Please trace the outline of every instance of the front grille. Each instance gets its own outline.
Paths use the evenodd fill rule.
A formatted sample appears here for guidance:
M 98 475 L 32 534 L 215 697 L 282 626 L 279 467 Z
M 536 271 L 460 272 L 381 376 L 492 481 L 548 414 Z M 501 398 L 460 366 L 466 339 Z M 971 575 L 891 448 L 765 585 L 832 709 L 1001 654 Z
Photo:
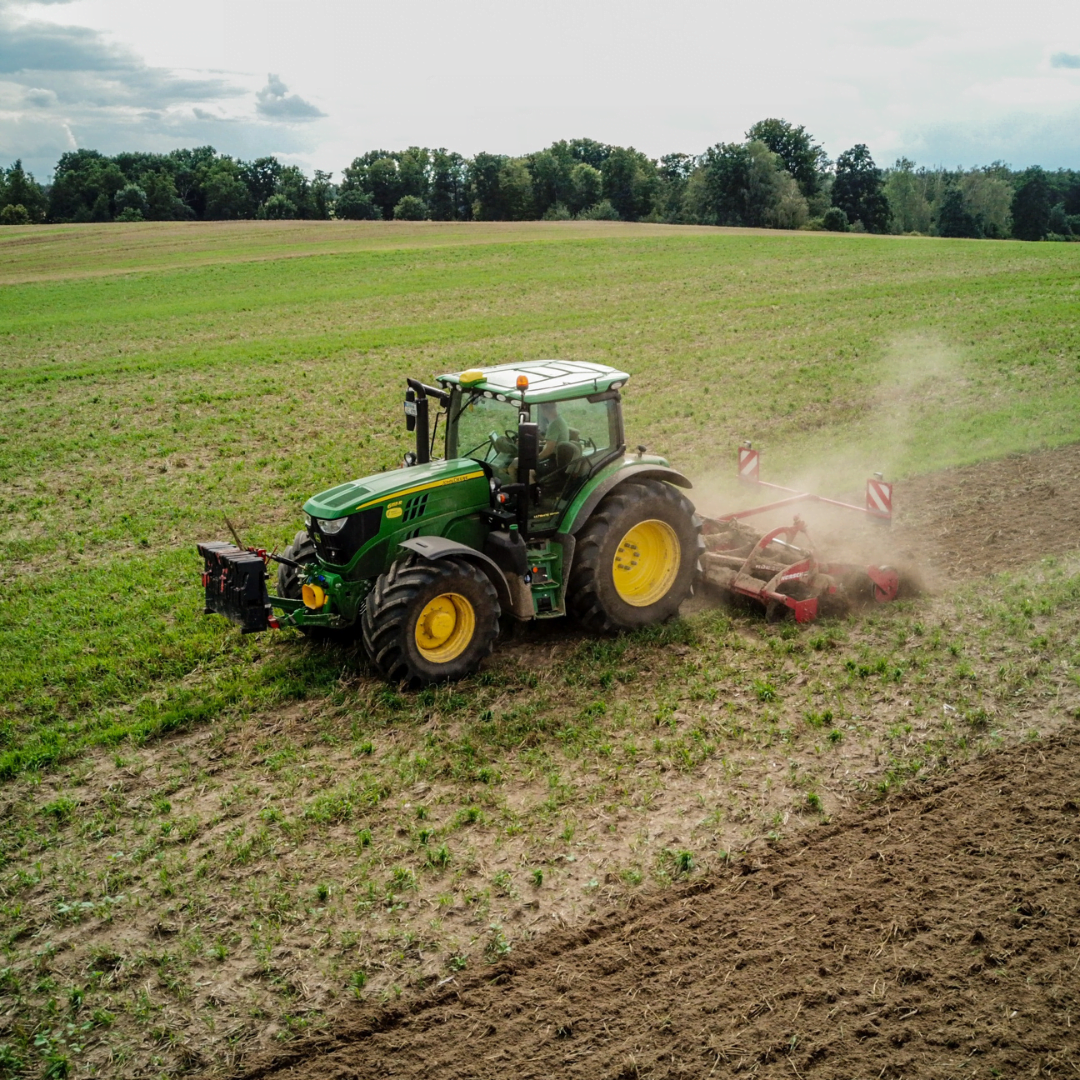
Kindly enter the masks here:
M 382 518 L 382 507 L 377 507 L 351 515 L 341 531 L 333 535 L 324 535 L 316 522 L 312 522 L 312 538 L 317 554 L 321 561 L 332 565 L 343 566 L 349 563 L 359 550 L 365 546 L 380 530 Z

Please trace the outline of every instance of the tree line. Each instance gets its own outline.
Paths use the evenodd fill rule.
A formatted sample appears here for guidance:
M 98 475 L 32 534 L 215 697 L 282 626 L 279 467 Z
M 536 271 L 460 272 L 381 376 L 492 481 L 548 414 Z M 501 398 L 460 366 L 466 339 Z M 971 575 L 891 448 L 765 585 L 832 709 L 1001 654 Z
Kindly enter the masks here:
M 166 220 L 309 219 L 481 221 L 559 220 L 610 220 L 1033 240 L 1080 240 L 1080 171 L 1015 170 L 1000 162 L 967 171 L 920 167 L 906 158 L 881 169 L 861 143 L 831 159 L 806 129 L 775 118 L 753 124 L 741 142 L 718 143 L 699 155 L 672 152 L 655 160 L 631 147 L 612 146 L 589 139 L 561 140 L 545 149 L 518 157 L 480 152 L 470 159 L 445 149 L 372 150 L 354 159 L 335 184 L 330 173 L 317 171 L 311 176 L 270 156 L 244 162 L 205 146 L 163 154 L 123 153 L 109 157 L 90 149 L 62 154 L 50 183 L 40 184 L 16 162 L 0 174 L 0 224 Z

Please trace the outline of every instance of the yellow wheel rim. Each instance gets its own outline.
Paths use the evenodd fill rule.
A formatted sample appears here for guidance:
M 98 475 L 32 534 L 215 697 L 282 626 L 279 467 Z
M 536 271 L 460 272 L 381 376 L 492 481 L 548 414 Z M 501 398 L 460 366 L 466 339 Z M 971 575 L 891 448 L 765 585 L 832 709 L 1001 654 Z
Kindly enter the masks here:
M 456 593 L 444 593 L 432 599 L 421 611 L 415 626 L 415 639 L 417 647 L 424 659 L 433 663 L 446 663 L 458 657 L 473 639 L 476 621 L 473 607 L 465 597 Z
M 619 545 L 613 560 L 613 578 L 617 593 L 624 602 L 636 607 L 647 607 L 657 602 L 668 593 L 678 574 L 681 562 L 681 550 L 677 535 L 670 525 L 660 520 L 650 519 L 637 524 L 626 533 Z

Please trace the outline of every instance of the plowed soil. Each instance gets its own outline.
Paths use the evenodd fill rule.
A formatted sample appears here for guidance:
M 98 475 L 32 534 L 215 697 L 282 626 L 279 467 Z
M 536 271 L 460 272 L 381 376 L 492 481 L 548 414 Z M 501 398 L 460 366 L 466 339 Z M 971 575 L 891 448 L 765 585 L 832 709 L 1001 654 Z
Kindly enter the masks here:
M 1080 540 L 1080 442 L 1053 450 L 1012 456 L 996 461 L 945 470 L 898 483 L 895 489 L 896 518 L 892 541 L 942 584 L 1029 566 L 1040 558 L 1077 550 Z
M 530 950 L 466 982 L 449 981 L 431 996 L 400 1010 L 344 1017 L 333 1040 L 299 1047 L 250 1075 L 288 1078 L 437 1077 L 701 1077 L 744 1073 L 761 1077 L 1073 1076 L 1080 1072 L 1080 772 L 1075 768 L 1080 739 L 1072 733 L 1049 742 L 1000 752 L 925 792 L 889 802 L 841 825 L 826 826 L 712 880 L 562 936 L 547 937 Z
M 253 1064 L 251 1078 L 487 1077 L 815 1077 L 1080 1076 L 1080 774 L 1075 765 L 1080 739 L 1074 725 L 1053 740 L 1005 749 L 951 776 L 737 862 L 721 875 L 645 900 L 574 931 L 549 935 L 481 974 L 444 979 L 433 992 L 399 1008 L 344 1012 L 333 1038 L 313 1040 Z M 1043 555 L 1075 551 L 1080 523 L 1080 445 L 944 472 L 897 485 L 898 516 L 887 543 L 898 559 L 911 557 L 935 587 L 1030 564 Z

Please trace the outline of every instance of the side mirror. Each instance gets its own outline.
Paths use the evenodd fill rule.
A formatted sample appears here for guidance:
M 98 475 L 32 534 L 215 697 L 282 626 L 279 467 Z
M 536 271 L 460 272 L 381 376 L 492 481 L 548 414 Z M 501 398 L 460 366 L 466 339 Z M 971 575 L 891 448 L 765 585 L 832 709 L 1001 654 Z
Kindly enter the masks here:
M 518 428 L 518 476 L 521 482 L 528 483 L 531 475 L 538 465 L 539 443 L 539 427 L 537 423 L 521 422 Z

